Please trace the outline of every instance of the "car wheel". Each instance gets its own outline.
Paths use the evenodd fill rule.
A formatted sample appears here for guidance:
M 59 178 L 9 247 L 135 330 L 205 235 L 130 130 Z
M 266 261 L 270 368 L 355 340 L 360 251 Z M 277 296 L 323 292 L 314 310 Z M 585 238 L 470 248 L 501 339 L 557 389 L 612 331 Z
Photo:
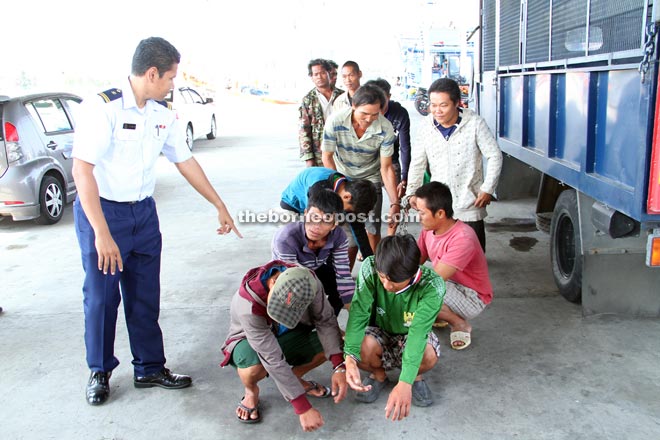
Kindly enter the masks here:
M 211 140 L 216 138 L 217 131 L 216 122 L 215 116 L 213 114 L 211 121 L 211 130 L 207 135 L 207 139 Z
M 550 245 L 551 262 L 553 275 L 561 295 L 570 302 L 581 303 L 581 297 L 583 261 L 581 251 L 581 244 L 577 200 L 577 193 L 573 190 L 566 190 L 561 193 L 556 202 L 551 222 L 550 231 L 551 238 Z
M 190 151 L 194 150 L 193 149 L 193 128 L 191 124 L 188 124 L 186 130 L 186 143 Z
M 41 183 L 39 195 L 40 213 L 40 217 L 36 219 L 36 222 L 44 225 L 57 223 L 61 218 L 63 213 L 64 195 L 60 181 L 52 176 L 45 176 Z

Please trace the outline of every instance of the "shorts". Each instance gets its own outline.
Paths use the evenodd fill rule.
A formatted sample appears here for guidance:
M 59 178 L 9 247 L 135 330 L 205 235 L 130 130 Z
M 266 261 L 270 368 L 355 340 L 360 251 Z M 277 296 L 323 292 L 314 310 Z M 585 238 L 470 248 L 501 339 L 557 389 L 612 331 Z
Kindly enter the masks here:
M 443 304 L 450 308 L 454 313 L 460 316 L 464 319 L 471 319 L 477 316 L 484 310 L 486 306 L 479 297 L 478 293 L 474 290 L 462 285 L 449 280 L 445 283 L 446 287 L 446 292 L 444 298 Z
M 294 329 L 280 335 L 277 339 L 287 362 L 292 366 L 303 365 L 310 362 L 317 354 L 322 352 L 323 350 L 316 331 L 310 331 L 306 329 Z M 247 339 L 243 339 L 233 349 L 229 363 L 234 366 L 242 369 L 261 364 L 261 361 L 253 348 L 249 344 Z
M 382 363 L 382 367 L 386 370 L 391 370 L 397 368 L 401 368 L 403 351 L 407 340 L 407 334 L 393 335 L 386 332 L 378 327 L 368 326 L 365 330 L 365 336 L 368 335 L 374 337 L 381 347 L 382 351 L 381 359 Z M 429 336 L 427 342 L 433 349 L 437 357 L 440 357 L 441 351 L 439 340 L 437 336 L 433 331 L 429 331 Z
M 369 220 L 365 223 L 365 227 L 368 234 L 375 235 L 381 235 L 381 220 L 382 210 L 383 196 L 382 189 L 380 185 L 375 185 L 376 187 L 377 200 L 375 205 L 373 209 L 369 214 Z

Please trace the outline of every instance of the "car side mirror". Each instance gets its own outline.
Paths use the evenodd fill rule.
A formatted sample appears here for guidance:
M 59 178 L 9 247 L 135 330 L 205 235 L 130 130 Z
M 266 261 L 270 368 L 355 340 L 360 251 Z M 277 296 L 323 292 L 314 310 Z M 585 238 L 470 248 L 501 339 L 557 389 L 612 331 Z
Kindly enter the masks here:
M 213 101 L 214 103 L 213 98 L 206 98 L 206 101 L 204 102 L 209 103 L 213 103 Z

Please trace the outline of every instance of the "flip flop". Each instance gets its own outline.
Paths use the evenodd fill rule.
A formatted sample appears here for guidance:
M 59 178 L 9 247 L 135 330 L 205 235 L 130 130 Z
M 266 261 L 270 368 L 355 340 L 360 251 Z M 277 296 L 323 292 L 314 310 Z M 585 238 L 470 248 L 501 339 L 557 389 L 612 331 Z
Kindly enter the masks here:
M 312 397 L 321 398 L 326 398 L 331 396 L 331 389 L 328 387 L 320 384 L 314 381 L 306 381 L 309 385 L 305 388 L 305 392 L 308 396 Z M 320 395 L 310 394 L 310 392 L 316 390 L 318 391 L 322 389 L 324 394 Z
M 242 403 L 244 396 L 239 403 L 238 408 L 242 409 L 247 412 L 248 417 L 247 419 L 243 419 L 237 415 L 237 418 L 239 422 L 248 424 L 252 424 L 256 423 L 261 422 L 262 418 L 258 403 L 255 407 L 251 408 L 246 406 Z M 254 411 L 258 411 L 258 418 L 251 418 Z
M 362 392 L 357 392 L 355 396 L 355 400 L 364 403 L 372 403 L 377 400 L 380 393 L 385 386 L 389 383 L 389 379 L 387 378 L 382 382 L 376 380 L 376 378 L 368 377 L 364 380 L 363 385 L 366 386 L 371 385 L 371 387 L 368 391 Z
M 444 328 L 448 326 L 450 324 L 446 321 L 437 321 L 433 323 L 432 327 L 435 328 Z
M 452 349 L 458 350 L 462 350 L 468 347 L 471 343 L 471 334 L 468 332 L 459 331 L 455 331 L 450 333 L 450 344 Z M 464 345 L 455 345 L 456 342 L 462 342 Z
M 412 386 L 412 401 L 413 405 L 421 407 L 425 407 L 430 406 L 433 402 L 433 398 L 431 390 L 423 379 L 414 382 Z

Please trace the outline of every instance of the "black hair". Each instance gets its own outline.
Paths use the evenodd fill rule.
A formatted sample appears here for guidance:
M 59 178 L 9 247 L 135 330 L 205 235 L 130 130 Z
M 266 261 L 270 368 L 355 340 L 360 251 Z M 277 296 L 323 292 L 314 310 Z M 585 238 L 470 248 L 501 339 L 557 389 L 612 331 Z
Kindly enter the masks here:
M 324 188 L 320 188 L 319 190 L 314 190 L 310 191 L 307 207 L 308 209 L 314 207 L 320 210 L 322 213 L 327 214 L 335 215 L 343 212 L 343 203 L 340 196 L 332 190 Z
M 350 204 L 352 209 L 352 212 L 356 214 L 367 213 L 373 209 L 377 200 L 377 192 L 373 183 L 365 179 L 348 180 L 347 178 L 344 188 L 351 196 L 351 200 Z
M 324 59 L 319 58 L 317 59 L 312 59 L 308 64 L 308 76 L 312 76 L 312 67 L 316 65 L 320 65 L 325 71 L 329 73 L 331 69 L 331 65 L 328 61 Z
M 132 74 L 138 76 L 144 75 L 149 68 L 156 67 L 161 78 L 167 71 L 171 70 L 172 66 L 180 63 L 181 55 L 173 45 L 164 39 L 159 37 L 151 37 L 146 39 L 141 40 L 137 47 L 133 56 L 131 70 Z
M 448 78 L 441 78 L 434 81 L 431 85 L 428 90 L 428 94 L 434 93 L 447 93 L 454 104 L 459 104 L 461 96 L 459 86 L 457 82 L 452 79 Z
M 330 67 L 334 69 L 338 69 L 339 66 L 338 65 L 335 61 L 329 59 L 327 60 L 326 60 L 330 66 Z
M 388 278 L 390 281 L 398 283 L 408 280 L 414 276 L 419 268 L 421 253 L 413 236 L 409 234 L 404 235 L 396 235 L 384 237 L 379 243 L 376 249 L 375 256 L 375 266 L 377 271 Z
M 356 73 L 361 71 L 360 70 L 358 63 L 354 61 L 349 61 L 351 60 L 347 61 L 342 65 L 342 69 L 344 67 L 351 67 Z
M 382 78 L 378 78 L 374 80 L 370 80 L 365 83 L 365 85 L 375 85 L 382 89 L 385 93 L 387 95 L 385 96 L 390 95 L 391 89 L 389 82 Z
M 357 89 L 353 97 L 353 106 L 356 108 L 365 105 L 376 104 L 378 103 L 381 109 L 384 107 L 387 101 L 385 94 L 381 88 L 375 85 L 369 85 L 365 84 Z
M 415 192 L 415 196 L 425 200 L 425 203 L 428 209 L 434 214 L 439 210 L 444 210 L 446 216 L 449 218 L 453 218 L 452 197 L 451 191 L 448 186 L 440 182 L 432 181 L 418 188 Z

